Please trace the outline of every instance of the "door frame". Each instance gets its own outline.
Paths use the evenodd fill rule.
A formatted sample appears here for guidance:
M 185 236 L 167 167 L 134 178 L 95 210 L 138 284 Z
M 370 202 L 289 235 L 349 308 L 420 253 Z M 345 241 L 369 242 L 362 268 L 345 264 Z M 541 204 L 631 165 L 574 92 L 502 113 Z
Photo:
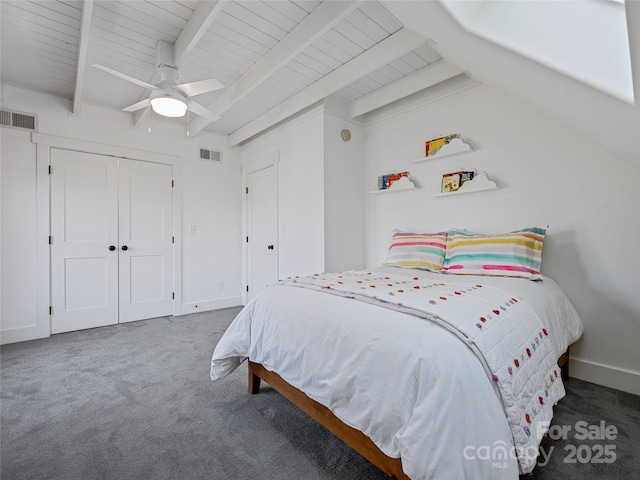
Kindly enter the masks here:
M 244 306 L 248 301 L 248 295 L 247 288 L 249 280 L 249 245 L 245 240 L 248 234 L 248 222 L 249 218 L 248 211 L 249 206 L 247 200 L 248 176 L 259 171 L 270 167 L 274 167 L 276 181 L 277 213 L 277 226 L 276 230 L 277 234 L 276 244 L 279 246 L 276 252 L 278 268 L 279 270 L 279 248 L 280 244 L 279 203 L 280 199 L 279 192 L 279 171 L 280 151 L 275 151 L 250 162 L 250 167 L 246 169 L 243 168 L 242 183 L 242 188 L 245 193 L 242 199 L 242 208 L 243 216 L 242 229 L 243 249 L 242 300 Z
M 181 229 L 182 167 L 185 161 L 182 157 L 155 152 L 97 143 L 35 132 L 32 135 L 32 143 L 36 144 L 36 191 L 37 197 L 36 218 L 37 240 L 37 284 L 36 288 L 37 298 L 37 338 L 45 338 L 51 336 L 51 318 L 50 314 L 51 298 L 51 258 L 49 241 L 51 220 L 50 210 L 51 192 L 49 169 L 51 162 L 51 149 L 55 148 L 75 151 L 171 165 L 175 183 L 173 191 L 173 230 L 175 238 L 173 261 L 173 285 L 175 296 L 173 307 L 173 315 L 180 315 L 182 302 L 181 294 L 182 276 L 182 263 L 181 252 L 182 234 Z

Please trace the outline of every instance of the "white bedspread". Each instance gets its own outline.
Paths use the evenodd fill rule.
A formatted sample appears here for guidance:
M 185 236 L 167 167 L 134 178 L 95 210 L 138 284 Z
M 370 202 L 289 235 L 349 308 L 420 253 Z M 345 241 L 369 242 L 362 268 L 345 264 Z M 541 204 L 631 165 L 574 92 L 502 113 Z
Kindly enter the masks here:
M 390 457 L 402 457 L 404 472 L 413 479 L 518 478 L 516 455 L 503 454 L 513 446 L 512 435 L 500 401 L 479 360 L 465 343 L 440 325 L 412 315 L 341 297 L 289 286 L 277 286 L 266 290 L 248 304 L 230 326 L 216 347 L 212 360 L 211 376 L 214 380 L 230 373 L 247 357 L 282 376 L 285 380 L 331 410 L 344 422 L 364 432 Z M 514 292 L 531 306 L 547 326 L 557 358 L 582 332 L 582 325 L 573 307 L 554 282 L 547 278 L 542 282 L 507 278 L 446 276 L 386 267 L 377 271 L 399 273 L 466 285 L 475 280 Z

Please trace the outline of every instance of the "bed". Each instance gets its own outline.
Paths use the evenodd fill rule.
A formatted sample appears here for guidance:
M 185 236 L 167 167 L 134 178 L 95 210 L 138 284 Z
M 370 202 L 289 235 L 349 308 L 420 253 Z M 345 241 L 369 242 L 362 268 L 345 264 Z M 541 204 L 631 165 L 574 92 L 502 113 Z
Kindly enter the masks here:
M 449 275 L 417 269 L 382 266 L 372 270 L 324 274 L 290 278 L 264 290 L 244 307 L 216 345 L 211 364 L 212 381 L 228 375 L 247 359 L 249 393 L 257 393 L 262 379 L 388 474 L 399 479 L 515 478 L 535 468 L 538 445 L 550 422 L 554 404 L 565 395 L 559 363 L 568 368 L 568 347 L 582 335 L 582 324 L 571 302 L 552 279 L 540 276 L 537 280 L 496 276 Z

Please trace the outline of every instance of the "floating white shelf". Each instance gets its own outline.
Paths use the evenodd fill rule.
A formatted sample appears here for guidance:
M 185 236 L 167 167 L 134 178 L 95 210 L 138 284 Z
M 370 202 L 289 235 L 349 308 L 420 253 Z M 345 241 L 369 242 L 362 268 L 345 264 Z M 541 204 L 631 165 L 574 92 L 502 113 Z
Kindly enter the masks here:
M 415 187 L 403 188 L 399 188 L 393 189 L 393 188 L 370 191 L 369 193 L 374 194 L 392 193 L 409 191 L 420 190 L 420 189 L 421 188 L 413 186 Z
M 459 138 L 455 138 L 447 144 L 442 147 L 434 154 L 427 157 L 421 157 L 414 160 L 413 163 L 421 163 L 429 161 L 456 155 L 462 154 L 473 150 L 470 145 Z
M 451 192 L 440 193 L 432 196 L 439 197 L 444 197 L 457 195 L 467 193 L 498 189 L 499 188 L 495 182 L 489 179 L 486 173 L 482 172 L 477 172 L 473 179 L 464 183 L 457 191 Z
M 400 179 L 392 184 L 390 188 L 384 189 L 380 189 L 369 192 L 372 194 L 390 193 L 406 191 L 419 190 L 419 187 L 416 187 L 412 180 L 405 176 Z

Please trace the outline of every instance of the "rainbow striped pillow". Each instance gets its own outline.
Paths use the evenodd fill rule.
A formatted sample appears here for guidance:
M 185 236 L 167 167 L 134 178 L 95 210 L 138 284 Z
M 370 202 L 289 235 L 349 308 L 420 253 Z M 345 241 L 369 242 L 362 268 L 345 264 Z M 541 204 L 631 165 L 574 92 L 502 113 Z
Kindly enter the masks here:
M 414 268 L 438 272 L 442 269 L 445 255 L 447 232 L 431 233 L 416 233 L 396 231 L 393 236 L 393 240 L 389 250 L 388 256 L 383 265 L 400 267 L 405 268 Z
M 533 280 L 541 279 L 540 270 L 543 245 L 546 230 L 542 228 L 528 228 L 508 233 L 493 235 L 483 235 L 455 229 L 449 230 L 444 265 L 442 271 L 444 273 L 517 277 L 527 278 Z

